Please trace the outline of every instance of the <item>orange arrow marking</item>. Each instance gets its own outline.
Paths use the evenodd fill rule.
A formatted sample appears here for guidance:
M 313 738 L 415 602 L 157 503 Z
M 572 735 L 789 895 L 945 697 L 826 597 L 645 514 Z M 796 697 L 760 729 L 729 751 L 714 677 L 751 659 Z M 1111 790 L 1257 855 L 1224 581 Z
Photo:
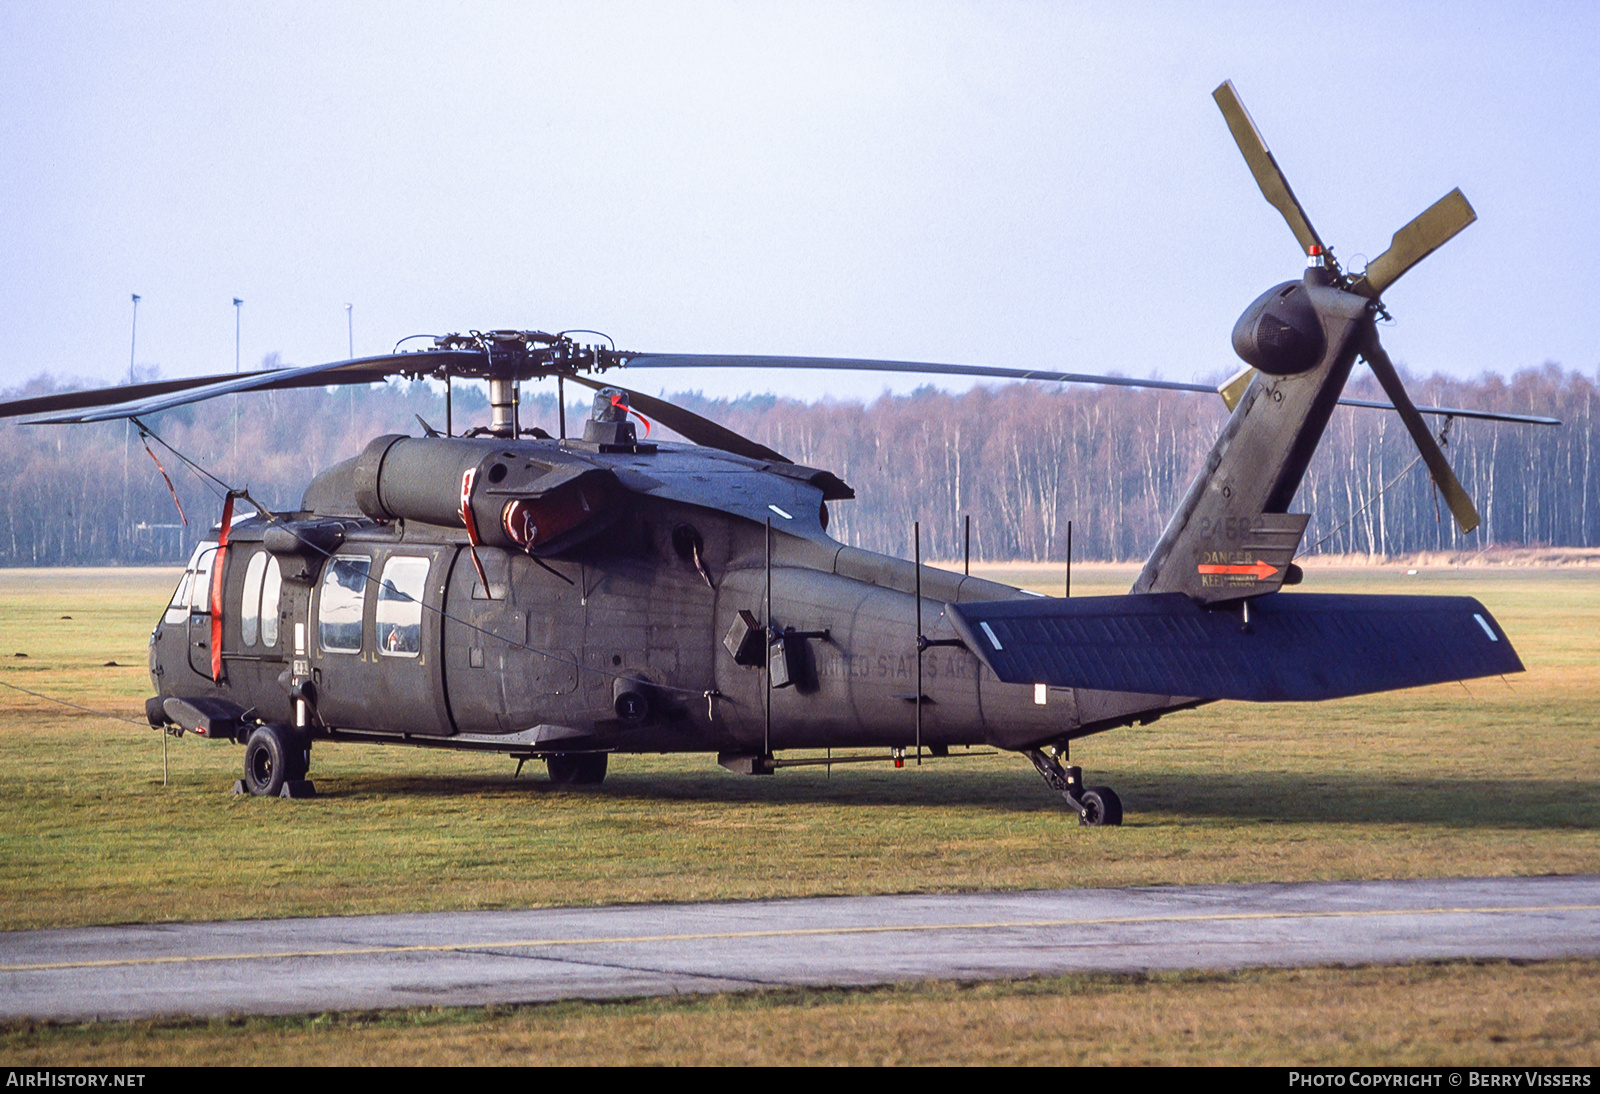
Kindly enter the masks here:
M 1250 565 L 1208 565 L 1202 564 L 1197 567 L 1199 574 L 1218 574 L 1252 576 L 1258 580 L 1264 580 L 1278 573 L 1278 569 L 1263 561 L 1259 560 Z

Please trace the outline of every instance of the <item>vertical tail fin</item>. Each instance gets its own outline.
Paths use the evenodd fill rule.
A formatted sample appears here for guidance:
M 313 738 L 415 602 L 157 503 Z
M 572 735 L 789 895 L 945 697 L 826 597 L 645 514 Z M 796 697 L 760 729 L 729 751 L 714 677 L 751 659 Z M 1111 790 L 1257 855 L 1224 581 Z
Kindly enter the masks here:
M 1287 512 L 1346 383 L 1371 321 L 1367 299 L 1328 285 L 1321 270 L 1312 269 L 1302 283 L 1291 282 L 1269 291 L 1246 311 L 1234 331 L 1235 347 L 1258 371 L 1136 580 L 1133 592 L 1180 592 L 1205 602 L 1237 599 L 1274 591 L 1283 584 L 1309 517 Z

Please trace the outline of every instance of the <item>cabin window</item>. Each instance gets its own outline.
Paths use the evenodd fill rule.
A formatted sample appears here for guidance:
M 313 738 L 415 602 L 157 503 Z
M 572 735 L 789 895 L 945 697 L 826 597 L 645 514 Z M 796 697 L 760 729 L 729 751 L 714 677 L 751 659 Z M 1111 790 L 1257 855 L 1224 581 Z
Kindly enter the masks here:
M 430 560 L 421 557 L 393 556 L 385 562 L 378 594 L 376 613 L 377 644 L 380 653 L 390 656 L 416 657 L 420 653 L 422 606 Z
M 263 550 L 251 556 L 245 577 L 241 610 L 241 642 L 248 647 L 256 646 L 258 639 L 264 646 L 276 646 L 278 638 L 278 617 L 281 589 L 281 570 L 277 559 Z
M 204 541 L 198 545 L 180 580 L 164 617 L 164 622 L 168 624 L 181 624 L 187 622 L 191 609 L 204 613 L 209 613 L 209 579 L 211 563 L 218 544 L 213 541 Z
M 327 566 L 319 597 L 319 637 L 322 651 L 360 653 L 362 642 L 362 627 L 366 586 L 371 564 L 371 558 L 360 556 L 336 556 Z

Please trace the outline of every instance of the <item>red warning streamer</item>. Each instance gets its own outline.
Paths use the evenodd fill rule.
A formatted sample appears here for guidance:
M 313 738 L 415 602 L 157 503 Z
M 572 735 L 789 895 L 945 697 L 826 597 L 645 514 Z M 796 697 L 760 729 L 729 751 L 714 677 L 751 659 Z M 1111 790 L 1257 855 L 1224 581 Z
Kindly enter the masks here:
M 211 598 L 210 602 L 211 616 L 211 668 L 214 682 L 220 682 L 222 674 L 222 610 L 224 567 L 231 525 L 235 495 L 231 490 L 226 497 L 221 522 L 221 528 L 211 573 Z
M 485 596 L 490 596 L 489 582 L 477 551 L 477 545 L 481 542 L 475 518 L 470 503 L 471 495 L 476 476 L 477 468 L 469 468 L 464 474 L 461 487 L 460 500 L 460 515 L 469 538 L 469 548 L 477 575 L 485 591 Z
M 141 440 L 145 449 L 155 463 L 168 488 L 183 524 L 187 528 L 188 522 L 171 480 L 159 459 L 150 447 L 147 436 L 141 433 Z

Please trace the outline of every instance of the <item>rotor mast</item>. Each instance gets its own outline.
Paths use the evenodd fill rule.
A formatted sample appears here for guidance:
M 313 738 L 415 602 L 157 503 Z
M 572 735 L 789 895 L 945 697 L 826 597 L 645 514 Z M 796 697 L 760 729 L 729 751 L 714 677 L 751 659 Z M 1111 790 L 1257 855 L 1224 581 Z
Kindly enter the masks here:
M 491 413 L 490 431 L 494 436 L 508 438 L 515 437 L 518 431 L 517 414 L 518 395 L 517 382 L 513 379 L 491 377 L 488 382 Z

